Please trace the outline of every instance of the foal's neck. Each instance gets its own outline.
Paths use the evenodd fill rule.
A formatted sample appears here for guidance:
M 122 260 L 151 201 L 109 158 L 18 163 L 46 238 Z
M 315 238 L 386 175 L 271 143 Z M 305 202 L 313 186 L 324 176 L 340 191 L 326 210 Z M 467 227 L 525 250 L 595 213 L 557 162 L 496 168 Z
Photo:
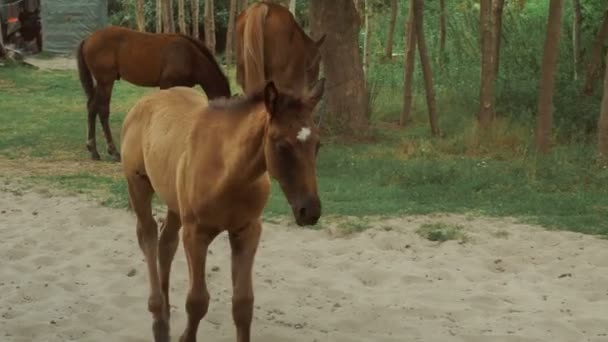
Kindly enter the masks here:
M 266 172 L 266 164 L 264 152 L 264 143 L 268 119 L 263 104 L 259 106 L 255 106 L 253 111 L 244 115 L 243 121 L 239 125 L 234 142 L 235 152 L 230 154 L 227 161 L 228 170 L 227 177 L 231 184 L 237 184 L 242 185 L 253 182 Z

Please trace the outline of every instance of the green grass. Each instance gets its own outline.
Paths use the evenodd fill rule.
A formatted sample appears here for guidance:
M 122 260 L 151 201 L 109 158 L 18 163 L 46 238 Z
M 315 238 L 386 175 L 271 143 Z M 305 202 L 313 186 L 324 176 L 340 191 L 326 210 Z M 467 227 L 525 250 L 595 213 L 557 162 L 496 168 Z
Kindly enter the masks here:
M 525 221 L 549 227 L 596 234 L 608 235 L 608 170 L 605 165 L 595 162 L 595 146 L 580 144 L 559 145 L 547 157 L 537 157 L 529 148 L 529 127 L 504 122 L 491 134 L 482 137 L 470 122 L 460 118 L 472 115 L 456 105 L 441 117 L 444 138 L 428 139 L 428 128 L 423 111 L 416 112 L 413 125 L 406 130 L 396 129 L 383 122 L 395 120 L 398 106 L 384 95 L 374 111 L 376 143 L 342 144 L 328 140 L 321 149 L 318 166 L 318 180 L 324 215 L 381 216 L 446 212 L 518 217 Z M 95 163 L 91 161 L 85 148 L 86 128 L 85 100 L 75 72 L 63 71 L 48 72 L 16 67 L 0 67 L 0 158 L 23 162 L 24 171 L 30 171 L 25 179 L 92 196 L 107 206 L 123 208 L 127 205 L 125 182 L 105 152 L 105 143 L 98 124 L 98 147 L 104 161 Z M 137 87 L 118 81 L 113 94 L 111 122 L 117 141 L 123 116 L 139 97 L 154 89 Z M 274 182 L 272 195 L 265 212 L 266 217 L 292 215 L 279 188 Z M 60 165 L 57 172 L 30 170 L 31 160 Z M 450 96 L 445 96 L 439 106 L 447 109 Z M 360 230 L 368 225 L 357 224 L 351 229 Z

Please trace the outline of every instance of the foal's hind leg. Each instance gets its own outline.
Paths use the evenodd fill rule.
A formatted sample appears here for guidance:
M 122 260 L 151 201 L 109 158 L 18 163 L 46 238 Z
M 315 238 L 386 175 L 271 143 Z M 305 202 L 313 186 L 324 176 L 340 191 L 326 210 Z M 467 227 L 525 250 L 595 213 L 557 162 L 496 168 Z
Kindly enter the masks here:
M 120 161 L 120 155 L 114 143 L 110 126 L 109 127 L 110 104 L 113 86 L 113 82 L 106 84 L 102 85 L 98 85 L 97 90 L 97 94 L 99 109 L 99 116 L 106 140 L 108 149 L 108 153 L 113 156 L 116 161 Z
M 87 149 L 90 153 L 93 160 L 99 160 L 100 156 L 97 150 L 96 143 L 96 119 L 97 111 L 96 96 L 95 94 L 87 101 L 88 121 L 88 136 L 86 145 Z
M 130 175 L 127 179 L 130 202 L 137 217 L 137 236 L 139 245 L 145 257 L 150 285 L 150 293 L 148 301 L 148 308 L 153 316 L 153 330 L 155 342 L 169 342 L 169 322 L 168 318 L 165 314 L 163 297 L 160 286 L 157 264 L 158 248 L 158 236 L 157 225 L 152 215 L 151 204 L 152 198 L 154 191 L 147 178 L 137 175 Z
M 164 309 L 167 319 L 170 315 L 169 289 L 171 265 L 178 246 L 179 238 L 179 230 L 181 226 L 181 222 L 179 216 L 172 211 L 168 211 L 165 221 L 161 227 L 159 246 L 159 261 L 160 283 L 164 297 L 165 305 Z
M 254 295 L 252 281 L 252 270 L 255 256 L 261 233 L 261 222 L 257 220 L 251 224 L 238 232 L 228 234 L 232 252 L 232 279 L 233 287 L 232 312 L 237 334 L 237 342 L 249 342 L 254 302 Z

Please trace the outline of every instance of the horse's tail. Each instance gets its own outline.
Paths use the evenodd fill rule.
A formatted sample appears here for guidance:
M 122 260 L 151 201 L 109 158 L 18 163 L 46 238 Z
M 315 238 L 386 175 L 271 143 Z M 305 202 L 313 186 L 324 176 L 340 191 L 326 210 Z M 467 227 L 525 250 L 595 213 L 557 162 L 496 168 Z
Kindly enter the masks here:
M 83 40 L 79 45 L 77 51 L 77 62 L 79 74 L 80 81 L 89 102 L 90 102 L 94 95 L 95 90 L 93 78 L 84 58 L 83 51 L 83 47 L 85 40 Z
M 261 3 L 250 8 L 246 18 L 244 30 L 243 44 L 245 83 L 245 92 L 249 93 L 261 87 L 265 81 L 264 64 L 264 23 L 269 9 L 266 4 Z

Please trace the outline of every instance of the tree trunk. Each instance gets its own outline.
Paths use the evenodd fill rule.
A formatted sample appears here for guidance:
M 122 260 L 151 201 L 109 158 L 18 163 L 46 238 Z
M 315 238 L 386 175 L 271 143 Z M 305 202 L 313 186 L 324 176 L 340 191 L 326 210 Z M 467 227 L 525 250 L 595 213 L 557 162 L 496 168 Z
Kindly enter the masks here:
M 290 0 L 289 3 L 289 9 L 291 13 L 292 13 L 295 18 L 296 16 L 296 0 Z
M 320 49 L 322 57 L 324 74 L 327 79 L 325 97 L 328 107 L 328 112 L 332 114 L 327 121 L 333 130 L 340 133 L 361 135 L 367 131 L 369 123 L 367 119 L 368 99 L 362 65 L 362 61 L 358 43 L 359 24 L 357 11 L 352 0 L 311 0 L 312 25 L 314 34 L 314 39 L 318 39 L 322 34 L 326 34 L 325 42 Z
M 215 39 L 215 33 L 214 10 L 214 0 L 205 0 L 204 16 L 205 26 L 205 42 L 210 51 L 215 55 L 215 48 L 216 44 Z
M 237 0 L 230 0 L 229 17 L 226 40 L 225 57 L 225 62 L 227 67 L 230 67 L 232 64 L 232 55 L 234 47 L 235 35 L 236 14 Z
M 405 56 L 404 85 L 403 107 L 400 119 L 400 125 L 403 126 L 407 125 L 411 120 L 412 89 L 413 87 L 413 74 L 415 62 L 416 40 L 416 30 L 414 10 L 414 0 L 410 0 L 410 4 L 408 18 L 405 31 L 407 36 Z
M 186 26 L 185 17 L 185 0 L 178 0 L 178 24 L 180 33 L 184 34 L 188 34 Z
M 500 53 L 500 49 L 502 38 L 502 22 L 504 3 L 505 0 L 493 0 L 492 5 L 492 12 L 493 24 L 492 22 L 493 32 L 494 48 L 494 70 L 493 81 L 495 80 L 499 72 Z
M 543 62 L 541 68 L 541 76 L 538 99 L 538 112 L 536 137 L 537 149 L 544 154 L 550 150 L 550 139 L 552 128 L 552 113 L 555 72 L 558 55 L 558 49 L 562 15 L 562 0 L 550 0 L 550 7 L 543 56 Z
M 136 20 L 139 32 L 145 32 L 145 23 L 144 4 L 144 0 L 136 0 Z
M 197 39 L 199 39 L 199 0 L 191 0 L 191 14 L 192 36 Z
M 243 11 L 247 9 L 248 7 L 248 0 L 236 0 L 238 1 L 238 5 L 237 16 Z
M 174 33 L 175 31 L 175 27 L 173 17 L 173 5 L 172 7 L 173 1 L 171 0 L 163 0 L 162 16 L 163 18 L 163 32 L 168 33 Z
M 385 49 L 385 59 L 392 60 L 393 48 L 394 33 L 395 27 L 397 14 L 398 6 L 397 0 L 391 0 L 391 14 L 388 31 L 386 44 Z
M 364 5 L 365 30 L 364 48 L 363 63 L 363 70 L 367 80 L 370 63 L 371 51 L 372 24 L 371 22 L 372 12 L 372 8 L 370 0 L 365 0 Z
M 446 25 L 445 1 L 446 0 L 439 0 L 440 12 L 440 26 L 439 49 L 439 65 L 443 66 L 443 59 L 445 55 L 445 47 L 447 30 Z
M 492 19 L 492 0 L 480 0 L 480 20 L 481 42 L 481 59 L 480 106 L 478 114 L 478 120 L 481 127 L 486 128 L 490 125 L 494 117 L 494 99 L 493 90 L 495 66 L 494 68 L 495 59 L 494 55 L 496 45 L 493 40 Z
M 163 5 L 163 0 L 156 0 L 156 24 L 155 29 L 156 33 L 161 33 L 163 32 L 162 27 L 162 23 L 163 17 L 162 13 Z
M 599 119 L 598 124 L 598 147 L 600 155 L 604 158 L 608 158 L 608 67 L 607 67 L 605 71 L 604 78 L 603 93 L 601 105 L 601 110 Z M 608 66 L 608 64 L 608 52 L 606 55 L 606 62 Z
M 424 16 L 424 0 L 414 0 L 414 15 L 415 17 L 414 22 L 416 26 L 417 46 L 418 44 L 419 55 L 421 62 L 425 87 L 426 98 L 429 115 L 429 119 L 432 135 L 436 136 L 440 134 L 438 123 L 438 117 L 435 98 L 430 61 L 428 55 L 424 32 L 423 20 Z
M 574 80 L 578 80 L 578 72 L 580 67 L 581 57 L 581 49 L 580 45 L 581 39 L 581 30 L 582 16 L 581 9 L 580 0 L 573 0 L 573 25 L 572 29 L 573 59 Z
M 599 71 L 598 68 L 601 62 L 602 50 L 604 43 L 608 37 L 608 9 L 605 9 L 604 15 L 602 23 L 595 40 L 593 46 L 587 70 L 585 86 L 584 87 L 584 95 L 591 95 L 593 92 L 594 81 L 598 76 Z

